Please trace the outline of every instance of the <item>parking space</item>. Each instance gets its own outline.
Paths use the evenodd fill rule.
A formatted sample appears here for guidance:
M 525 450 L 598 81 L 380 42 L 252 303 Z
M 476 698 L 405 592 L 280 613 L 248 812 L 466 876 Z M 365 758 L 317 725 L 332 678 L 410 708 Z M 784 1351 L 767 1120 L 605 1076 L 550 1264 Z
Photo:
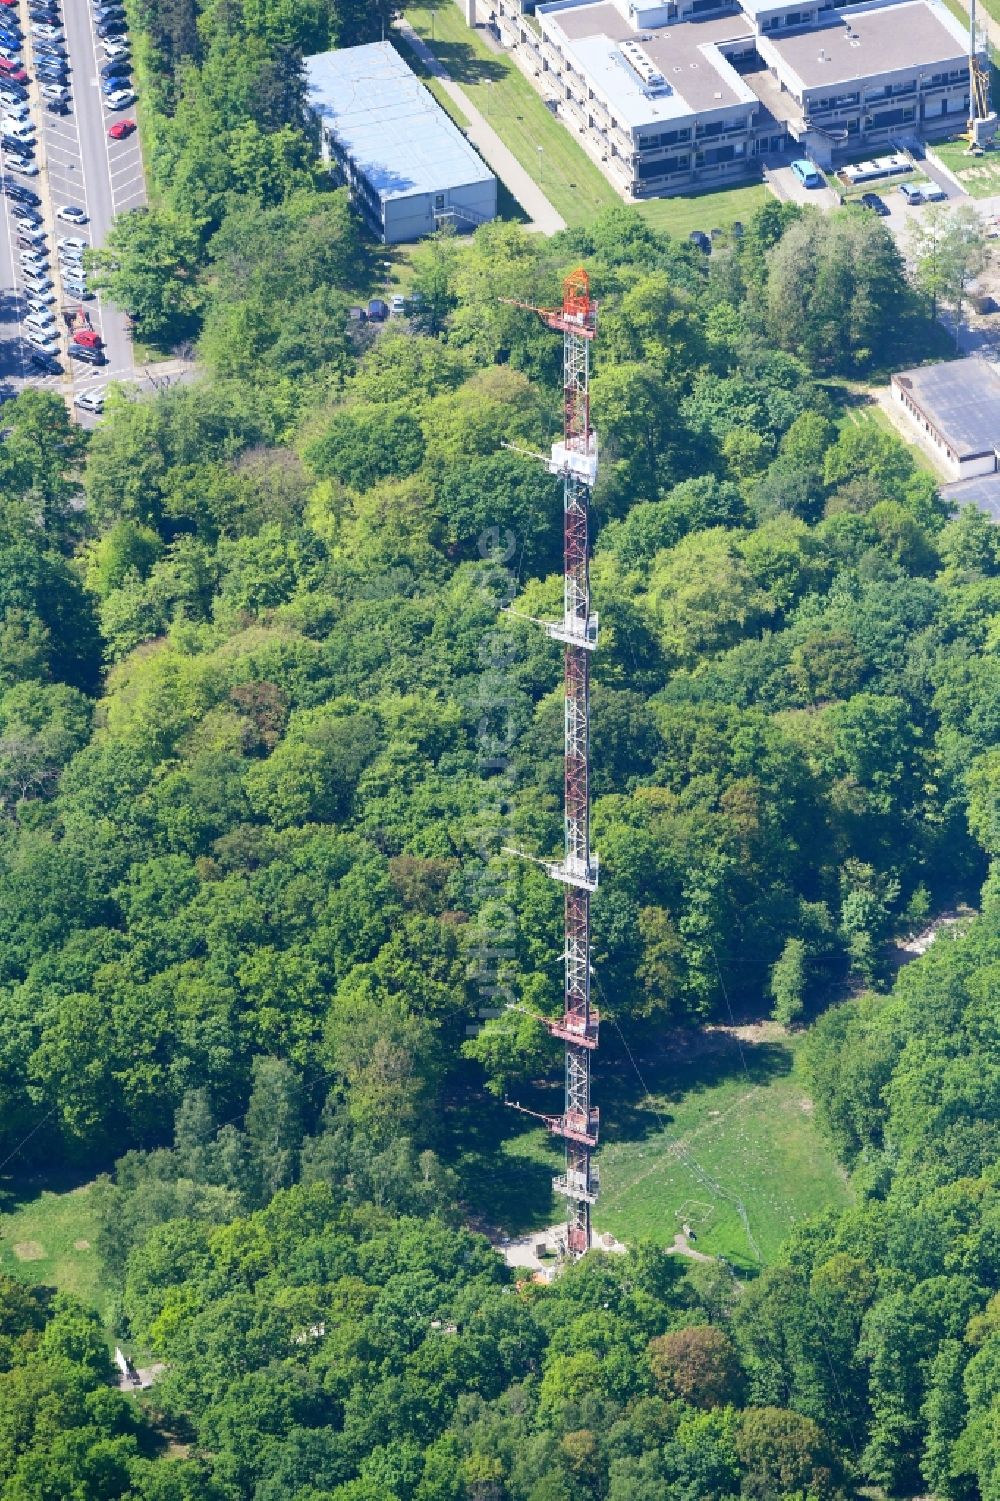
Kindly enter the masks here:
M 0 72 L 15 33 L 20 37 L 19 56 L 29 79 L 0 85 L 0 183 L 4 187 L 0 239 L 0 395 L 11 394 L 25 383 L 48 385 L 73 400 L 77 415 L 86 423 L 95 419 L 78 401 L 83 392 L 103 389 L 109 380 L 133 380 L 135 373 L 132 345 L 124 313 L 90 293 L 81 261 L 88 246 L 102 246 L 115 216 L 145 203 L 145 184 L 131 101 L 127 41 L 121 35 L 99 38 L 98 24 L 116 34 L 123 24 L 114 0 L 22 0 L 14 7 L 0 0 Z M 90 363 L 80 351 L 100 346 L 102 363 Z M 124 96 L 111 104 L 106 95 L 117 84 Z M 51 374 L 37 367 L 47 359 L 55 362 Z M 108 78 L 111 63 L 121 76 Z

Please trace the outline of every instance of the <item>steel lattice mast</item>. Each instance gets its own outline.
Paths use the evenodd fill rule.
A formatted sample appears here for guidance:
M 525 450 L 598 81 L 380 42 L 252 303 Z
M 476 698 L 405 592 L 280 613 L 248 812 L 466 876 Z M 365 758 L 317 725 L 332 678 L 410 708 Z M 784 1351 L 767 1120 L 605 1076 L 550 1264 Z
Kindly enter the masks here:
M 565 1043 L 565 1093 L 563 1114 L 543 1117 L 551 1131 L 564 1139 L 566 1171 L 554 1180 L 554 1188 L 568 1199 L 567 1251 L 571 1256 L 583 1255 L 591 1244 L 591 1210 L 598 1193 L 597 1171 L 591 1156 L 598 1143 L 599 1112 L 591 1103 L 590 1055 L 598 1044 L 599 1011 L 591 1004 L 590 896 L 598 884 L 598 860 L 589 843 L 589 655 L 597 646 L 598 616 L 590 610 L 589 563 L 589 503 L 598 468 L 597 437 L 590 424 L 589 391 L 590 346 L 597 332 L 597 305 L 591 298 L 587 273 L 579 268 L 564 280 L 561 309 L 535 309 L 550 328 L 564 333 L 564 438 L 553 446 L 548 468 L 564 481 L 564 596 L 562 620 L 545 626 L 549 636 L 564 643 L 565 732 L 564 739 L 564 850 L 562 862 L 545 865 L 550 875 L 565 886 L 564 1009 L 560 1019 L 541 1018 L 551 1034 Z

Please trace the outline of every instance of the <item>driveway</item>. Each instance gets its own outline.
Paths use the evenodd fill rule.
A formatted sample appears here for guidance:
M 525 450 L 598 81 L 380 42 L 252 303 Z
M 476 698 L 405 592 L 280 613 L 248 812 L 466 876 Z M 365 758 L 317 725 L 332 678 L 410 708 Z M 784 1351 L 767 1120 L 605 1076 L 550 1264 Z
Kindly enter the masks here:
M 816 207 L 824 211 L 828 211 L 839 206 L 839 196 L 828 186 L 810 189 L 805 187 L 796 177 L 789 166 L 768 168 L 768 180 L 777 197 L 783 201 Z

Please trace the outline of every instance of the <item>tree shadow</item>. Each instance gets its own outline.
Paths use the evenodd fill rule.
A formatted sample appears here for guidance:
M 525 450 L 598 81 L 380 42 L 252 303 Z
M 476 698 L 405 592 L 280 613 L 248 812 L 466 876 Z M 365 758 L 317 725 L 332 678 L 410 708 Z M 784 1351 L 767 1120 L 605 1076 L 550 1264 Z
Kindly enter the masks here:
M 501 62 L 478 55 L 467 42 L 447 40 L 434 35 L 423 39 L 453 80 L 460 84 L 475 84 L 488 81 L 497 82 L 507 77 L 507 70 Z M 437 12 L 448 12 L 454 8 L 454 0 L 426 0 L 425 8 L 433 14 Z
M 538 1123 L 514 1111 L 487 1093 L 478 1093 L 465 1099 L 448 1114 L 447 1141 L 442 1154 L 459 1177 L 461 1199 L 471 1224 L 488 1234 L 503 1231 L 514 1236 L 550 1224 L 553 1216 L 552 1178 L 561 1168 L 561 1153 L 555 1141 L 539 1134 Z M 554 1113 L 560 1107 L 553 1090 L 537 1087 L 523 1092 L 531 1097 L 531 1107 Z
M 85 1168 L 46 1168 L 0 1177 L 0 1215 L 11 1215 L 29 1207 L 47 1193 L 62 1195 L 89 1186 L 100 1173 L 111 1171 L 112 1163 L 102 1162 L 96 1165 L 90 1164 Z

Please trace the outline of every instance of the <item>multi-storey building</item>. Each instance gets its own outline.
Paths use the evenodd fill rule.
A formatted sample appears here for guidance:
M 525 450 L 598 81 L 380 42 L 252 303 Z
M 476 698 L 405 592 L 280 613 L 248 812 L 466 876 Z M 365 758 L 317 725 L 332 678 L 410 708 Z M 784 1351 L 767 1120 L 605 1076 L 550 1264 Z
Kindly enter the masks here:
M 516 47 L 551 108 L 575 131 L 625 194 L 642 197 L 723 184 L 758 174 L 762 161 L 789 152 L 828 164 L 868 146 L 951 133 L 969 114 L 969 70 L 966 32 L 938 0 L 883 0 L 837 9 L 821 0 L 631 0 L 549 0 L 525 15 L 526 0 L 494 0 L 493 24 L 504 44 Z

